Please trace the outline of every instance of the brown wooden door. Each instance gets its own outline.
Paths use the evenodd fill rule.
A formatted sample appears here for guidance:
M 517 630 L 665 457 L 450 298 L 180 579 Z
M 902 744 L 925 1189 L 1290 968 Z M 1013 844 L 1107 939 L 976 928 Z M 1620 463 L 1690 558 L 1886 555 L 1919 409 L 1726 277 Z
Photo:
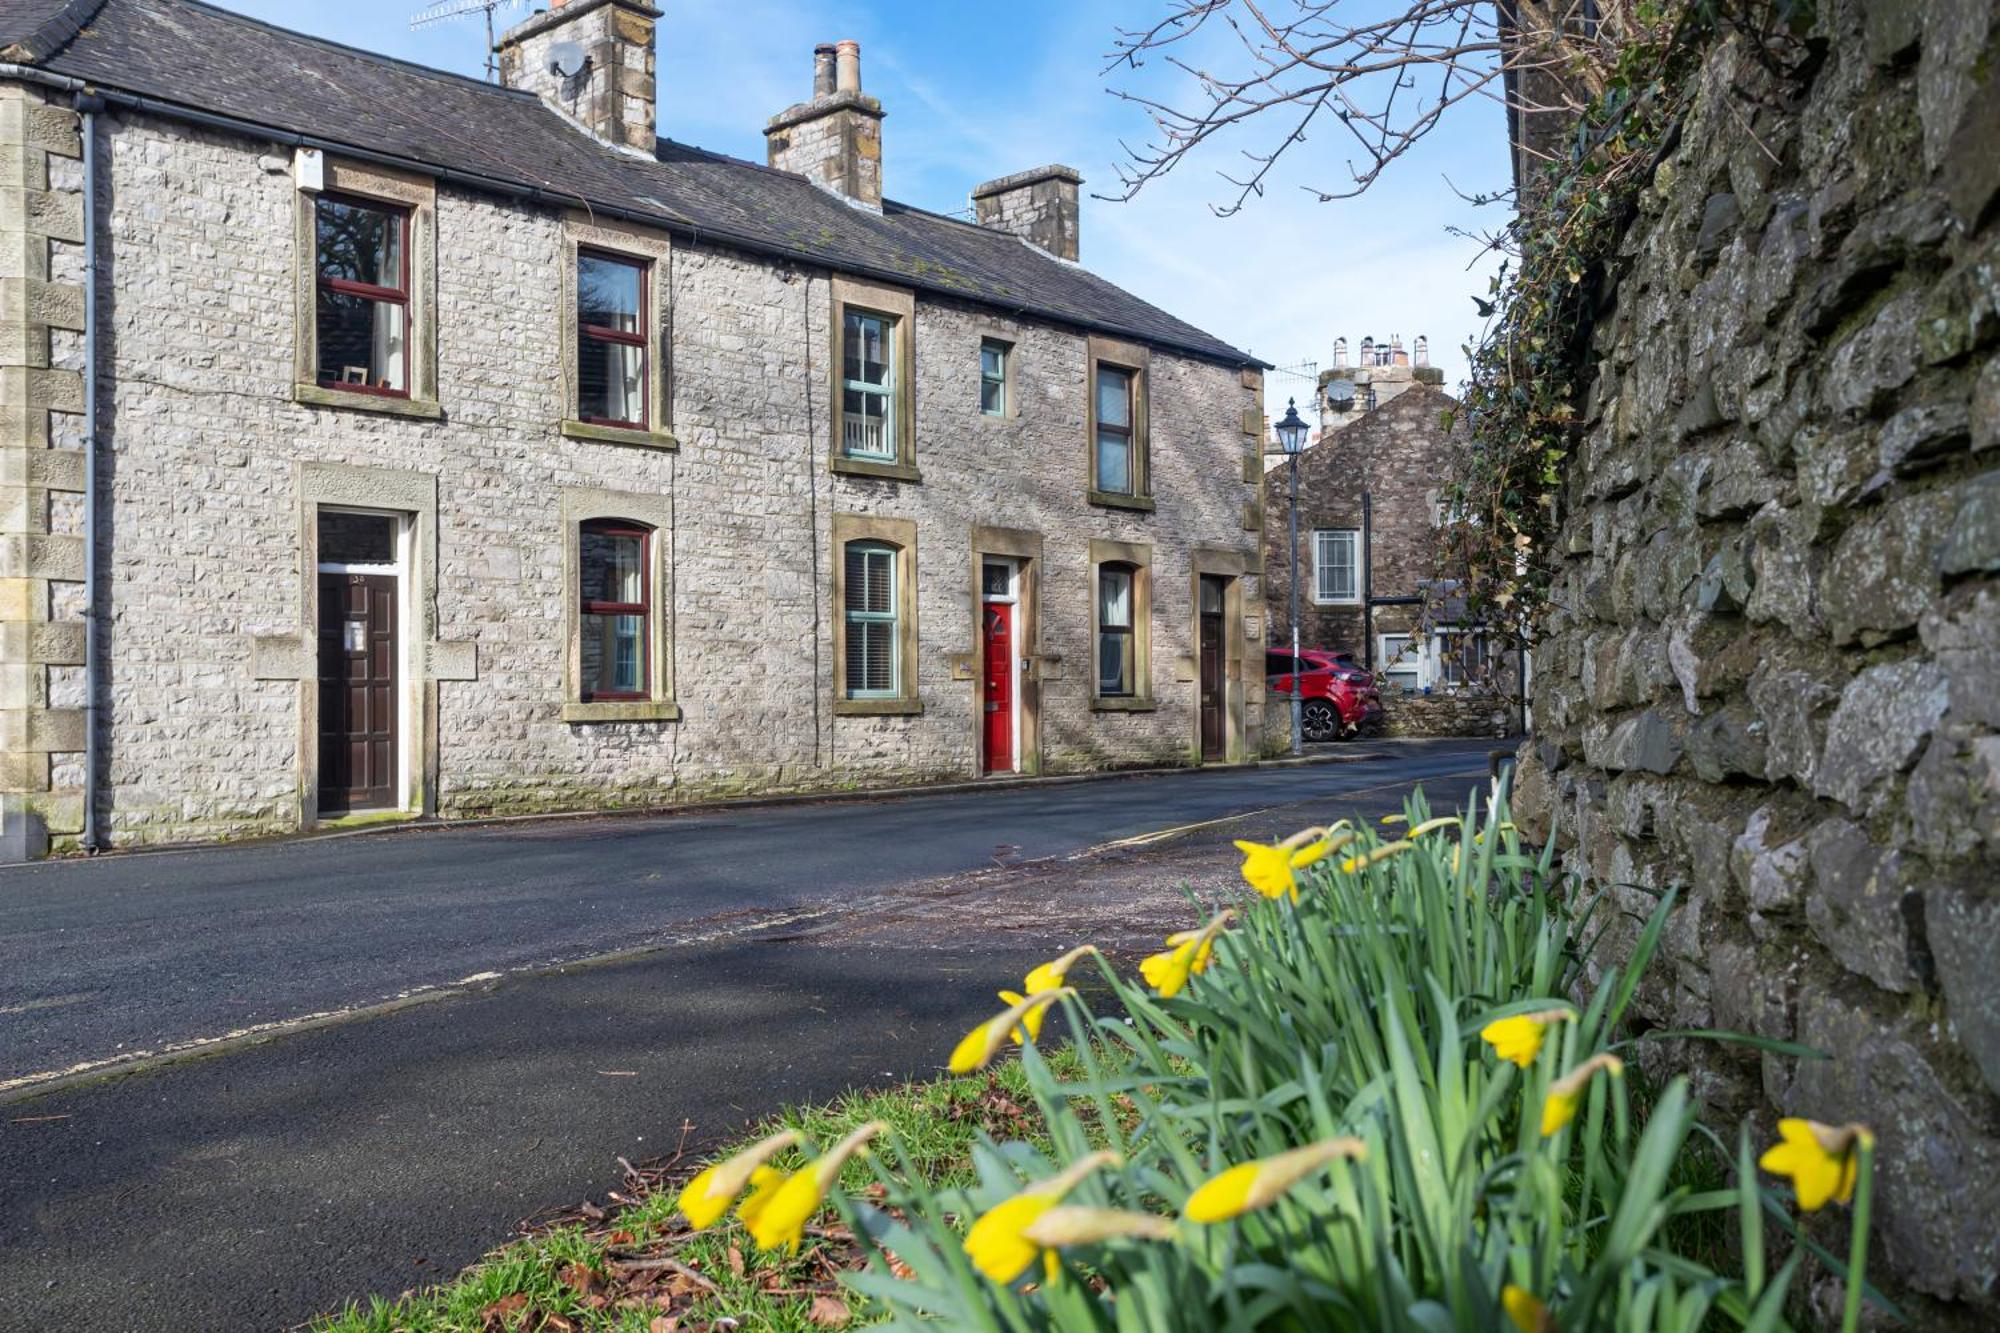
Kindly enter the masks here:
M 322 573 L 320 579 L 319 683 L 320 687 L 319 765 L 320 771 L 319 807 L 323 814 L 392 807 L 397 797 L 397 581 L 394 575 Z
M 1199 628 L 1199 701 L 1201 752 L 1203 760 L 1224 759 L 1226 746 L 1225 711 L 1226 692 L 1223 635 L 1223 598 L 1225 579 L 1203 575 L 1200 582 Z

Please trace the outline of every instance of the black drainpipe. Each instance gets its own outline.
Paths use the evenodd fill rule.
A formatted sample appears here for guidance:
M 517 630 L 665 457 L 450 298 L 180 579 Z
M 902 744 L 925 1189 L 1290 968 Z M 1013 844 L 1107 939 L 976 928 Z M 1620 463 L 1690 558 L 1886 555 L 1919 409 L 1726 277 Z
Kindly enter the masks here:
M 79 93 L 75 105 L 81 119 L 85 261 L 84 356 L 83 394 L 84 398 L 85 690 L 85 735 L 82 845 L 92 855 L 104 849 L 99 807 L 102 748 L 102 611 L 97 537 L 99 500 L 98 377 L 100 248 L 97 209 L 99 163 L 96 145 L 96 117 L 105 105 L 99 96 Z
M 1373 588 L 1372 495 L 1365 488 L 1361 497 L 1362 519 L 1362 538 L 1364 637 L 1363 666 L 1372 674 L 1374 667 L 1374 637 L 1372 628 L 1374 601 Z

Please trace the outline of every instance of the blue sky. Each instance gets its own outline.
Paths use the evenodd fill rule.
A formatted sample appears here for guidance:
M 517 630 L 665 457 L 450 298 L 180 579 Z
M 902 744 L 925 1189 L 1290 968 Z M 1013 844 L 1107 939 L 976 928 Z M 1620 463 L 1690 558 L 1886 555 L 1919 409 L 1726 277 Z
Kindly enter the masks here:
M 1048 161 L 1068 162 L 1085 175 L 1085 191 L 1114 192 L 1120 141 L 1141 142 L 1152 128 L 1140 109 L 1110 96 L 1102 70 L 1118 29 L 1162 13 L 1163 0 L 883 0 L 866 4 L 805 0 L 654 0 L 666 12 L 659 29 L 662 132 L 677 139 L 762 162 L 764 121 L 808 93 L 813 44 L 852 37 L 861 43 L 864 88 L 884 102 L 884 187 L 892 198 L 943 212 L 963 210 L 976 183 Z M 1505 183 L 1504 119 L 1497 102 L 1462 103 L 1424 144 L 1360 199 L 1320 204 L 1301 187 L 1345 180 L 1343 156 L 1329 133 L 1293 148 L 1264 194 L 1233 218 L 1216 219 L 1208 207 L 1234 195 L 1217 171 L 1238 169 L 1233 147 L 1212 147 L 1126 204 L 1085 198 L 1081 257 L 1087 266 L 1156 304 L 1280 366 L 1330 361 L 1333 338 L 1425 334 L 1452 384 L 1464 373 L 1459 346 L 1478 329 L 1469 293 L 1484 294 L 1490 261 L 1466 270 L 1479 247 L 1445 232 L 1448 223 L 1479 229 L 1499 226 L 1498 210 L 1470 208 L 1454 194 L 1444 177 L 1471 192 Z M 229 9 L 387 54 L 477 76 L 483 69 L 483 28 L 477 16 L 413 33 L 408 20 L 427 0 L 221 0 Z M 1148 92 L 1171 92 L 1179 76 L 1156 60 L 1140 75 Z M 543 4 L 504 5 L 496 20 L 504 28 Z M 1277 405 L 1304 386 L 1280 375 L 1269 386 Z

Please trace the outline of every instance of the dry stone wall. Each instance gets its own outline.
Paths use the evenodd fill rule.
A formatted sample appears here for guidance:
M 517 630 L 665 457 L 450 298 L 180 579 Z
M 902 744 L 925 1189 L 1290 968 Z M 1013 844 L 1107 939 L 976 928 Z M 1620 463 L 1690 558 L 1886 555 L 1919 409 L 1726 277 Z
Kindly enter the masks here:
M 1683 894 L 1643 1011 L 1659 1027 L 1738 1029 L 1827 1051 L 1819 1061 L 1710 1045 L 1654 1048 L 1664 1064 L 1699 1068 L 1702 1092 L 1721 1107 L 1753 1110 L 1765 1134 L 1775 1113 L 1871 1124 L 1882 1139 L 1876 1221 L 1881 1256 L 1923 1324 L 1990 1328 L 2000 1309 L 2000 661 L 2000 226 L 2000 106 L 1994 9 L 1984 0 L 1877 6 L 1837 0 L 1819 7 L 1825 58 L 1799 82 L 1775 79 L 1732 42 L 1711 53 L 1677 150 L 1659 166 L 1608 279 L 1593 338 L 1596 373 L 1582 454 L 1567 484 L 1557 618 L 1536 651 L 1535 738 L 1522 752 L 1519 817 L 1560 840 L 1576 866 L 1610 885 L 1622 917 L 1606 942 L 1615 957 L 1663 892 Z
M 104 525 L 109 716 L 104 816 L 119 845 L 296 829 L 312 803 L 302 756 L 306 681 L 264 678 L 258 646 L 302 633 L 301 477 L 324 465 L 414 475 L 436 490 L 435 599 L 418 613 L 432 646 L 460 651 L 460 669 L 430 673 L 436 809 L 446 816 L 663 804 L 731 794 L 850 788 L 976 773 L 972 528 L 985 524 L 1044 534 L 1039 674 L 1043 772 L 1190 762 L 1196 744 L 1191 565 L 1199 548 L 1238 553 L 1246 569 L 1244 606 L 1258 607 L 1253 459 L 1262 397 L 1258 377 L 1155 350 L 1151 356 L 1153 514 L 1088 506 L 1084 335 L 924 298 L 915 307 L 918 485 L 829 472 L 829 275 L 707 245 L 675 244 L 668 273 L 673 451 L 564 437 L 559 358 L 562 217 L 441 186 L 437 196 L 439 421 L 301 404 L 292 393 L 294 187 L 288 152 L 141 116 L 105 115 L 100 128 L 109 259 L 103 285 Z M 634 493 L 670 513 L 664 615 L 679 721 L 567 723 L 564 493 L 583 489 Z M 834 717 L 830 537 L 835 513 L 907 518 L 917 524 L 919 716 Z M 1091 711 L 1088 542 L 1095 537 L 1153 548 L 1153 712 Z M 1014 344 L 1019 412 L 1001 420 L 978 413 L 978 343 L 983 335 Z M 1251 672 L 1230 687 L 1250 738 L 1261 721 L 1262 676 Z M 1236 633 L 1261 637 L 1254 614 Z

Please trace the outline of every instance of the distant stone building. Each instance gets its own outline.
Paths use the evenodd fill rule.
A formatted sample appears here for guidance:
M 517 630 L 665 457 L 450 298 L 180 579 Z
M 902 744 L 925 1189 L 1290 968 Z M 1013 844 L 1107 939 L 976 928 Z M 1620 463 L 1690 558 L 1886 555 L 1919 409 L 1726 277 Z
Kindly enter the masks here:
M 1298 458 L 1300 646 L 1346 653 L 1379 676 L 1391 734 L 1506 735 L 1516 727 L 1515 664 L 1503 640 L 1464 620 L 1464 607 L 1439 580 L 1438 546 L 1453 435 L 1443 422 L 1457 402 L 1441 390 L 1442 373 L 1427 364 L 1427 340 L 1417 338 L 1414 361 L 1396 337 L 1385 344 L 1364 338 L 1360 365 L 1348 366 L 1346 339 L 1336 342 L 1333 367 L 1320 375 L 1317 439 Z M 1279 456 L 1266 470 L 1265 567 L 1272 649 L 1290 644 L 1290 461 Z
M 883 106 L 862 90 L 858 46 L 815 51 L 810 97 L 767 122 L 768 165 L 734 160 L 659 136 L 655 8 L 641 0 L 569 0 L 503 36 L 498 87 L 290 32 L 187 0 L 8 0 L 0 9 L 6 303 L 0 306 L 0 444 L 11 498 L 0 514 L 0 798 L 11 853 L 279 833 L 342 822 L 663 805 L 733 795 L 1254 758 L 1261 722 L 1261 363 L 1080 268 L 1078 175 L 1055 166 L 979 187 L 977 226 L 884 195 Z

